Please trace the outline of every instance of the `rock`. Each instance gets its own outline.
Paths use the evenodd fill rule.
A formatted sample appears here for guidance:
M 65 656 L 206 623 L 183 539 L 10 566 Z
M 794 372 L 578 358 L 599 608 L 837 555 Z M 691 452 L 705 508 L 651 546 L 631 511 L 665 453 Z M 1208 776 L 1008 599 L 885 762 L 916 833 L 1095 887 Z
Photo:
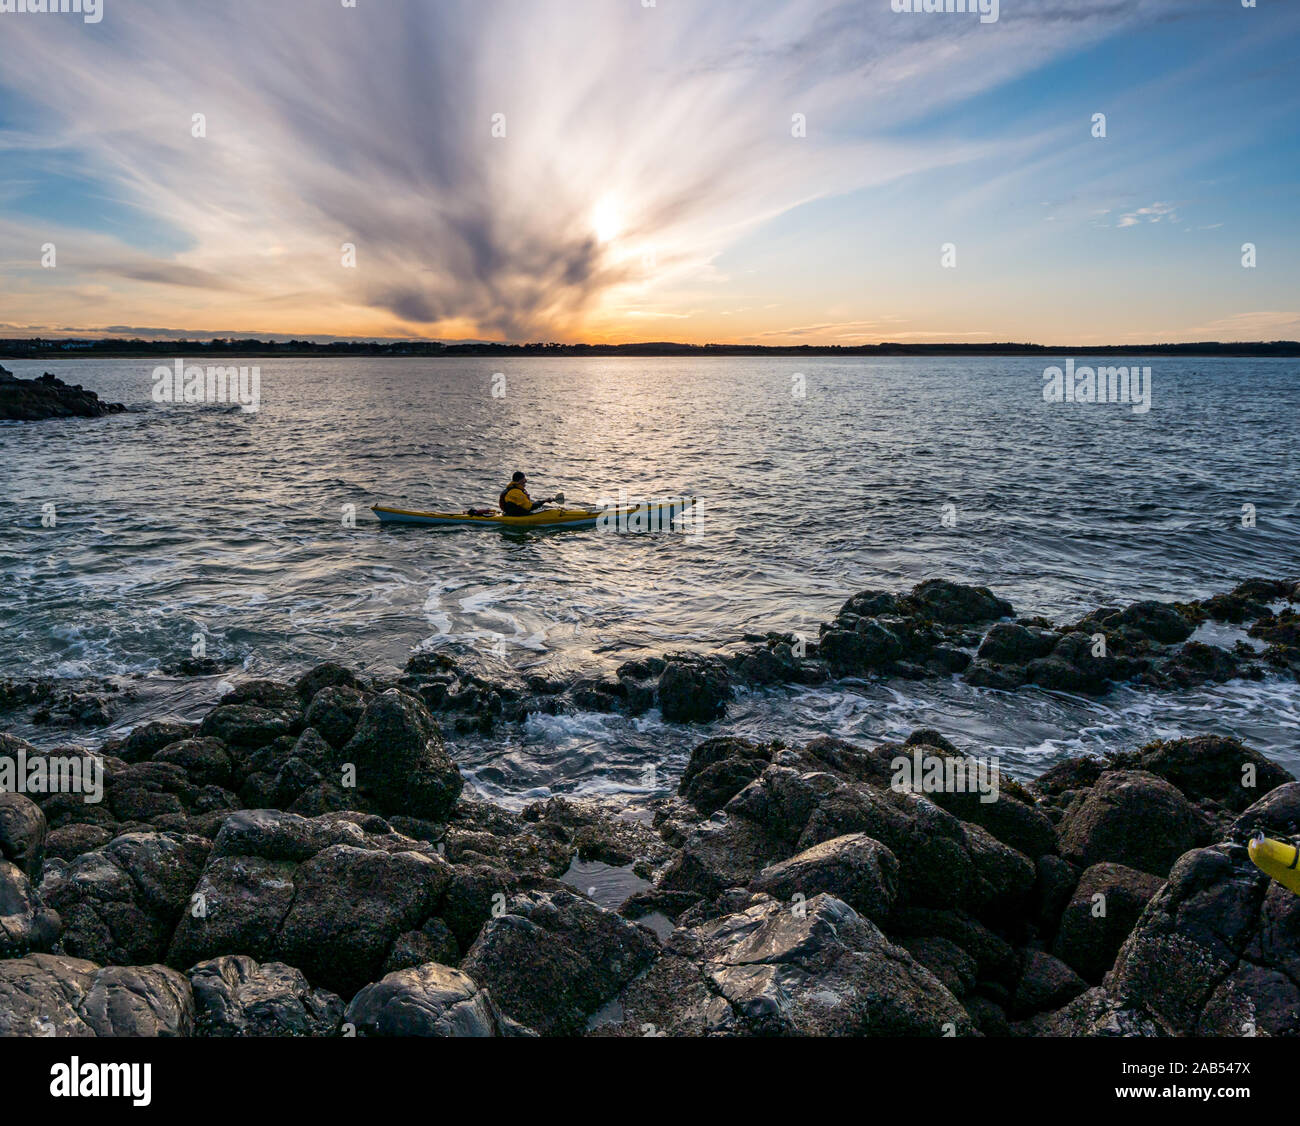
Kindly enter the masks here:
M 848 905 L 826 894 L 810 899 L 800 913 L 763 895 L 744 911 L 705 924 L 682 938 L 698 940 L 704 974 L 714 997 L 704 1013 L 705 1031 L 825 1036 L 911 1036 L 970 1035 L 975 1031 L 966 1011 L 934 975 L 900 947 L 893 945 L 875 925 L 857 915 Z
M 1275 788 L 1297 780 L 1289 772 L 1234 738 L 1207 735 L 1193 738 L 1151 743 L 1126 758 L 1132 759 L 1136 768 L 1164 778 L 1193 801 L 1210 799 L 1235 811 L 1241 811 Z
M 435 917 L 428 920 L 421 929 L 405 932 L 396 938 L 383 967 L 384 974 L 435 962 L 453 967 L 460 959 L 460 949 L 454 933 L 443 920 Z
M 299 679 L 293 687 L 302 705 L 307 706 L 324 688 L 344 688 L 360 692 L 365 691 L 365 685 L 348 669 L 334 662 L 325 662 L 315 667 Z
M 1133 604 L 1123 611 L 1118 620 L 1119 624 L 1130 632 L 1139 634 L 1161 644 L 1171 644 L 1186 640 L 1195 630 L 1195 626 L 1180 612 L 1172 606 L 1154 601 L 1144 601 Z
M 1055 855 L 1040 855 L 1036 862 L 1036 878 L 1034 900 L 1034 922 L 1040 933 L 1045 939 L 1049 939 L 1056 933 L 1061 917 L 1077 886 L 1079 877 L 1078 870 L 1068 862 Z
M 1030 661 L 1025 667 L 1029 681 L 1045 689 L 1079 694 L 1100 695 L 1106 692 L 1110 682 L 1123 680 L 1140 670 L 1140 664 L 1110 654 L 1098 655 L 1094 652 L 1094 641 L 1090 635 L 1080 632 L 1071 632 L 1062 636 L 1048 656 Z
M 59 915 L 45 907 L 40 896 L 23 870 L 9 860 L 0 860 L 0 958 L 16 958 L 31 953 L 51 950 L 58 938 L 61 924 Z
M 1239 816 L 1232 827 L 1232 834 L 1238 839 L 1243 839 L 1263 830 L 1268 835 L 1290 836 L 1300 832 L 1300 783 L 1293 782 L 1277 787 L 1258 800 Z
M 1092 789 L 1070 806 L 1060 826 L 1060 846 L 1063 857 L 1085 868 L 1103 861 L 1111 861 L 1164 878 L 1177 858 L 1208 839 L 1210 825 L 1173 785 L 1147 772 L 1116 770 L 1104 774 Z
M 83 854 L 102 847 L 112 839 L 112 833 L 102 826 L 83 824 L 70 824 L 54 830 L 48 836 L 46 842 L 46 852 L 50 857 L 66 861 L 70 861 Z
M 658 867 L 674 853 L 653 829 L 635 817 L 622 815 L 596 799 L 550 798 L 544 801 L 532 803 L 521 811 L 520 819 L 540 837 L 550 836 L 571 846 L 579 861 L 599 861 L 615 867 L 632 867 L 638 870 L 649 870 Z
M 343 748 L 353 736 L 367 704 L 367 696 L 357 689 L 345 686 L 326 686 L 316 693 L 306 710 L 305 721 L 309 728 L 315 728 L 328 743 L 337 748 Z
M 723 821 L 709 821 L 696 826 L 683 843 L 680 853 L 668 866 L 659 881 L 659 887 L 665 891 L 694 893 L 705 899 L 712 899 L 730 888 L 743 888 L 763 869 L 797 850 L 765 832 L 762 827 L 741 816 L 732 816 Z
M 1295 1033 L 1300 994 L 1286 970 L 1296 968 L 1300 942 L 1300 898 L 1271 881 L 1250 862 L 1244 846 L 1220 844 L 1190 852 L 1178 861 L 1163 888 L 1151 900 L 1117 956 L 1108 984 L 1109 995 L 1123 1008 L 1141 1010 L 1168 1035 L 1230 1035 Z
M 762 773 L 771 762 L 772 747 L 733 737 L 721 737 L 707 740 L 693 748 L 679 784 L 678 792 L 695 806 L 706 817 L 718 810 Z
M 1025 667 L 995 664 L 983 659 L 976 659 L 969 664 L 964 673 L 965 680 L 973 686 L 1003 691 L 1013 691 L 1028 683 L 1028 671 Z
M 1108 766 L 1102 758 L 1090 756 L 1076 756 L 1050 767 L 1029 784 L 1030 791 L 1042 796 L 1056 797 L 1067 791 L 1086 789 L 1094 785 Z
M 918 612 L 944 624 L 957 625 L 975 624 L 1012 616 L 1014 611 L 1010 603 L 993 595 L 989 588 L 969 586 L 939 579 L 931 579 L 917 585 L 907 597 L 906 602 Z
M 1059 1011 L 1048 1014 L 1041 1014 L 1016 1030 L 1023 1034 L 1054 1037 L 1159 1037 L 1165 1034 L 1158 1024 L 1140 1010 L 1127 1009 L 1120 1005 L 1101 988 L 1092 988 L 1081 994 Z
M 1060 636 L 1048 630 L 1032 629 L 1018 623 L 1008 622 L 998 622 L 992 626 L 984 638 L 977 653 L 979 659 L 998 665 L 1022 665 L 1034 659 L 1044 657 L 1051 652 Z
M 193 999 L 185 978 L 164 966 L 114 966 L 101 968 L 92 962 L 66 956 L 41 953 L 0 962 L 0 1037 L 23 1036 L 91 1037 L 98 1036 L 169 1037 L 190 1035 L 193 1024 Z
M 0 367 L 0 420 L 13 421 L 26 421 L 74 417 L 92 418 L 125 411 L 124 404 L 101 401 L 96 393 L 71 386 L 49 373 L 45 373 L 38 379 L 27 380 L 17 379 Z
M 194 1010 L 193 996 L 185 978 L 174 970 L 160 965 L 138 966 L 114 966 L 103 967 L 95 973 L 77 1011 L 97 1037 L 151 1037 L 170 1038 L 191 1036 L 193 1030 Z
M 907 907 L 896 910 L 888 923 L 888 933 L 905 939 L 935 937 L 948 940 L 972 957 L 976 963 L 978 980 L 982 983 L 993 983 L 1010 988 L 1020 978 L 1021 965 L 1014 949 L 1002 938 L 962 911 Z
M 332 814 L 310 819 L 275 811 L 245 811 L 227 818 L 195 889 L 204 911 L 187 913 L 176 929 L 167 958 L 169 964 L 189 966 L 224 953 L 244 954 L 263 962 L 281 961 L 298 968 L 315 984 L 346 996 L 378 977 L 398 936 L 422 927 L 435 914 L 450 883 L 451 867 L 430 848 L 394 832 L 378 818 L 361 818 L 366 827 L 348 819 L 356 814 Z
M 1011 1013 L 1012 1017 L 1025 1017 L 1034 1013 L 1058 1008 L 1085 991 L 1088 986 L 1071 968 L 1058 959 L 1042 951 L 1028 950 L 1026 954 L 1023 972 L 1013 997 Z
M 192 782 L 199 786 L 212 785 L 228 789 L 232 781 L 234 766 L 231 756 L 224 743 L 214 738 L 191 738 L 172 743 L 154 752 L 153 762 L 171 763 L 181 768 Z
M 1237 655 L 1220 647 L 1195 641 L 1188 641 L 1160 668 L 1160 678 L 1177 687 L 1191 687 L 1208 682 L 1223 683 L 1238 677 L 1253 675 L 1251 666 L 1242 661 Z
M 913 751 L 895 761 L 908 769 L 912 789 L 922 792 L 938 806 L 964 821 L 983 827 L 997 839 L 1030 857 L 1052 852 L 1057 848 L 1056 831 L 1047 816 L 1034 806 L 1032 796 L 1010 778 L 1003 778 L 998 767 L 952 750 L 912 743 Z M 934 790 L 924 782 L 931 771 L 944 783 Z
M 725 715 L 732 692 L 730 682 L 724 669 L 715 663 L 697 659 L 670 659 L 659 676 L 658 691 L 661 712 L 665 721 L 683 723 L 695 722 L 706 723 Z
M 903 947 L 921 964 L 931 971 L 955 997 L 965 998 L 975 985 L 978 975 L 978 967 L 975 959 L 951 940 L 936 936 L 901 939 L 897 944 Z
M 1012 1032 L 1003 1007 L 991 1000 L 980 995 L 973 995 L 962 999 L 967 1011 L 976 1025 L 980 1033 L 987 1037 L 1005 1038 L 1010 1036 Z
M 209 1037 L 282 1036 L 333 1036 L 339 1031 L 345 1007 L 340 997 L 321 989 L 313 989 L 299 970 L 279 962 L 260 964 L 247 956 L 224 956 L 194 965 L 188 972 L 196 1009 L 195 1035 Z
M 155 721 L 135 727 L 121 743 L 112 750 L 115 755 L 128 763 L 135 763 L 149 760 L 159 751 L 170 745 L 192 737 L 195 733 L 195 727 L 190 724 L 168 721 Z
M 464 786 L 460 772 L 445 751 L 438 727 L 424 706 L 395 688 L 376 697 L 366 708 L 353 737 L 340 753 L 344 761 L 355 764 L 357 788 L 379 811 L 433 820 L 446 820 Z
M 854 595 L 845 602 L 839 612 L 839 616 L 850 615 L 858 617 L 874 617 L 882 615 L 898 615 L 904 613 L 904 608 L 897 597 L 889 592 L 872 590 L 867 590 Z
M 348 1005 L 344 1019 L 361 1036 L 398 1037 L 487 1037 L 528 1033 L 502 1016 L 486 990 L 480 989 L 471 977 L 461 971 L 435 963 L 389 973 L 380 982 L 364 986 Z
M 449 868 L 441 859 L 412 852 L 388 853 L 335 844 L 305 862 L 293 876 L 294 899 L 281 924 L 275 950 L 282 959 L 301 968 L 312 980 L 346 995 L 377 977 L 393 942 L 398 935 L 419 926 L 436 908 L 449 880 Z
M 1092 866 L 1083 873 L 1075 891 L 1061 918 L 1052 953 L 1088 981 L 1098 985 L 1113 965 L 1116 955 L 1146 906 L 1163 885 L 1159 878 L 1118 864 L 1103 862 Z
M 798 840 L 799 850 L 847 833 L 862 832 L 890 848 L 900 864 L 900 902 L 922 906 L 955 906 L 981 914 L 1019 908 L 1032 893 L 1035 871 L 1030 859 L 997 841 L 979 826 L 962 822 L 923 796 L 909 792 L 881 791 L 868 785 L 842 785 L 825 795 L 813 810 Z M 748 790 L 734 799 L 728 811 L 746 798 Z
M 223 704 L 213 709 L 204 717 L 199 729 L 200 736 L 214 738 L 232 747 L 241 748 L 255 748 L 264 746 L 280 736 L 292 734 L 301 721 L 295 714 L 249 704 Z
M 22 794 L 2 792 L 0 796 L 0 858 L 10 861 L 20 869 L 33 884 L 40 885 L 45 853 L 47 827 L 45 817 L 39 806 Z
M 899 861 L 888 848 L 863 833 L 843 836 L 821 843 L 789 859 L 764 869 L 750 884 L 751 889 L 790 903 L 797 893 L 806 901 L 824 892 L 846 903 L 860 915 L 878 924 L 883 923 L 893 908 L 898 893 Z
M 583 1031 L 589 1018 L 653 961 L 659 947 L 652 932 L 567 891 L 533 892 L 512 898 L 505 914 L 491 918 L 462 962 L 462 970 L 487 988 L 505 1015 L 543 1035 L 574 1035 Z
M 76 857 L 57 880 L 47 881 L 47 901 L 63 918 L 62 950 L 72 956 L 102 963 L 126 965 L 163 961 L 174 930 L 187 908 L 210 848 L 210 842 L 194 835 L 166 832 L 141 832 L 120 835 L 103 847 Z

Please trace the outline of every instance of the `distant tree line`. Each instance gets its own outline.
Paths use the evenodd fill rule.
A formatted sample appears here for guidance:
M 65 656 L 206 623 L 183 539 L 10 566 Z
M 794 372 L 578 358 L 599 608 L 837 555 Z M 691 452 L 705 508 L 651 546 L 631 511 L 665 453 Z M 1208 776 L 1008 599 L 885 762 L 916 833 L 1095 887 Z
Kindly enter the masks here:
M 622 344 L 499 343 L 469 342 L 335 340 L 322 342 L 296 339 L 284 341 L 249 338 L 217 338 L 206 340 L 78 339 L 40 338 L 0 339 L 0 358 L 26 358 L 95 356 L 114 357 L 198 355 L 293 356 L 488 356 L 505 358 L 543 356 L 847 356 L 965 355 L 1166 355 L 1300 357 L 1300 341 L 1243 343 L 1204 342 L 1167 344 L 1088 346 L 1049 346 L 1020 343 L 887 343 L 851 346 L 763 346 L 732 344 L 695 345 L 669 342 Z

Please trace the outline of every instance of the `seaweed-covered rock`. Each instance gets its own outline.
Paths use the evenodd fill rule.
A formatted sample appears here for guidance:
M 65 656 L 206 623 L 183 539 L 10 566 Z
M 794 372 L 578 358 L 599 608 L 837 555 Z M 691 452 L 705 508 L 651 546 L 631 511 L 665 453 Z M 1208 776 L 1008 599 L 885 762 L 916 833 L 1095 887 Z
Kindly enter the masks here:
M 674 658 L 669 660 L 660 675 L 658 683 L 658 697 L 663 718 L 669 722 L 693 722 L 706 723 L 725 715 L 732 692 L 730 681 L 725 669 L 718 663 L 703 659 Z
M 896 857 L 884 845 L 861 833 L 836 838 L 814 846 L 789 859 L 764 869 L 751 883 L 751 889 L 788 902 L 800 895 L 806 901 L 824 892 L 845 902 L 863 917 L 879 924 L 887 918 L 897 897 L 899 864 Z
M 1085 867 L 1108 860 L 1164 878 L 1175 861 L 1190 849 L 1209 840 L 1210 825 L 1173 785 L 1147 772 L 1115 770 L 1102 775 L 1098 782 L 1068 809 L 1060 826 L 1060 850 L 1067 859 Z
M 142 832 L 119 835 L 104 846 L 75 858 L 63 872 L 45 882 L 47 901 L 63 917 L 62 949 L 69 955 L 102 963 L 130 965 L 162 961 L 179 920 L 187 907 L 211 846 L 208 840 L 190 834 Z
M 284 1036 L 300 1037 L 336 1035 L 342 1022 L 344 1006 L 340 997 L 321 989 L 313 989 L 300 971 L 282 963 L 272 962 L 261 964 L 246 956 L 224 956 L 197 964 L 188 971 L 196 1008 L 195 1035 L 211 1037 Z
M 404 815 L 431 820 L 446 820 L 464 785 L 459 770 L 446 752 L 438 726 L 423 705 L 398 689 L 390 689 L 370 702 L 357 725 L 355 733 L 340 753 L 344 761 L 355 765 L 357 790 L 382 813 Z
M 1116 955 L 1146 906 L 1163 885 L 1158 877 L 1119 864 L 1103 862 L 1084 870 L 1072 897 L 1062 914 L 1052 953 L 1088 981 L 1097 985 L 1113 964 Z
M 314 728 L 332 747 L 343 748 L 353 736 L 365 710 L 368 697 L 358 689 L 342 685 L 329 685 L 319 690 L 311 700 L 305 713 L 305 721 L 309 728 Z
M 1015 611 L 1010 603 L 994 595 L 987 587 L 966 585 L 940 579 L 931 579 L 918 584 L 907 597 L 906 602 L 920 612 L 941 623 L 953 625 L 975 624 L 1012 616 Z
M 633 1027 L 648 1024 L 676 1034 L 755 1034 L 865 1036 L 921 1036 L 972 1035 L 975 1030 L 968 1014 L 948 989 L 906 950 L 890 942 L 878 928 L 833 896 L 818 895 L 796 909 L 760 894 L 743 910 L 673 934 L 665 956 L 621 997 L 626 1016 Z
M 27 957 L 0 961 L 0 1037 L 17 1036 L 96 1037 L 175 1037 L 191 1035 L 194 1017 L 193 999 L 187 980 L 174 970 L 158 965 L 100 967 L 92 962 L 67 956 L 38 953 Z
M 1206 735 L 1152 743 L 1123 758 L 1134 763 L 1135 768 L 1164 778 L 1193 801 L 1212 800 L 1232 810 L 1240 811 L 1277 787 L 1297 781 L 1292 774 L 1235 738 Z
M 1203 1035 L 1294 1034 L 1300 1030 L 1300 991 L 1293 976 L 1300 961 L 1300 898 L 1271 880 L 1251 863 L 1244 846 L 1219 844 L 1187 853 L 1178 861 L 1163 888 L 1153 897 L 1118 954 L 1108 982 L 1108 993 L 1120 1007 L 1143 1011 L 1168 1035 Z
M 543 1035 L 573 1035 L 583 1030 L 589 1018 L 653 961 L 659 946 L 652 932 L 567 891 L 525 893 L 512 899 L 505 912 L 490 920 L 462 962 L 462 970 L 488 989 L 505 1015 Z
M 479 987 L 471 977 L 456 969 L 433 963 L 394 972 L 360 990 L 347 1007 L 345 1021 L 361 1036 L 396 1037 L 485 1037 L 527 1034 L 527 1030 L 503 1017 L 487 991 Z
M 706 817 L 721 808 L 747 785 L 762 774 L 771 761 L 772 753 L 771 746 L 733 737 L 721 737 L 703 741 L 693 749 L 680 781 L 678 792 Z

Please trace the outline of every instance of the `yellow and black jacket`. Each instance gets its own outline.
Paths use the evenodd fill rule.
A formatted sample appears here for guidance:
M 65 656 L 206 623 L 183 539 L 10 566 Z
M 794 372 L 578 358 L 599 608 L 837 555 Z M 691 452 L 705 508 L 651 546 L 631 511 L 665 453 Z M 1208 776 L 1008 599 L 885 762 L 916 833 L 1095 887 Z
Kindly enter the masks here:
M 512 484 L 500 494 L 499 506 L 505 516 L 521 516 L 530 514 L 536 506 L 523 488 L 516 484 Z

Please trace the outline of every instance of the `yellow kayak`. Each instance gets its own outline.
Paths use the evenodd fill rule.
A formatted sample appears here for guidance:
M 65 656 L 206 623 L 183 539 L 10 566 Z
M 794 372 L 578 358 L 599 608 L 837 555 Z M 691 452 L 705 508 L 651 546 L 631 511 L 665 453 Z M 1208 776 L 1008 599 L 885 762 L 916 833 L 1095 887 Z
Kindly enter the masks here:
M 1259 869 L 1296 894 L 1300 894 L 1300 851 L 1293 844 L 1266 838 L 1261 835 L 1249 841 L 1248 852 L 1251 860 Z
M 632 530 L 666 530 L 693 502 L 693 498 L 679 498 L 674 500 L 640 505 L 545 509 L 522 516 L 508 516 L 497 513 L 490 515 L 472 515 L 466 513 L 426 512 L 376 505 L 371 509 L 381 522 L 433 526 L 472 526 L 532 529 L 594 527 L 601 523 L 612 529 L 628 528 Z

